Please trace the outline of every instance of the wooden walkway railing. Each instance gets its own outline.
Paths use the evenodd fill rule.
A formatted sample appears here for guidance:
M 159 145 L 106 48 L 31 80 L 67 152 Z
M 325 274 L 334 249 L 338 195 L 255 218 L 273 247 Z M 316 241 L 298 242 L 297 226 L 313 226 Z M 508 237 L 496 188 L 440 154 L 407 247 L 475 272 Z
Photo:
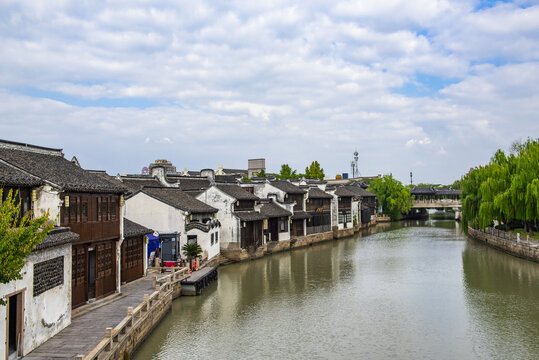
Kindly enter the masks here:
M 164 306 L 171 302 L 175 284 L 189 277 L 189 268 L 184 268 L 175 267 L 165 269 L 171 271 L 171 273 L 158 279 L 154 276 L 154 287 L 155 291 L 151 294 L 145 294 L 142 303 L 135 307 L 127 307 L 127 315 L 115 328 L 105 328 L 105 338 L 86 356 L 79 355 L 75 358 L 78 360 L 105 360 L 117 358 L 120 350 L 123 354 L 123 351 L 133 344 L 126 344 L 135 336 L 140 336 L 140 329 L 147 325 L 147 321 L 152 321 L 153 314 L 161 312 Z

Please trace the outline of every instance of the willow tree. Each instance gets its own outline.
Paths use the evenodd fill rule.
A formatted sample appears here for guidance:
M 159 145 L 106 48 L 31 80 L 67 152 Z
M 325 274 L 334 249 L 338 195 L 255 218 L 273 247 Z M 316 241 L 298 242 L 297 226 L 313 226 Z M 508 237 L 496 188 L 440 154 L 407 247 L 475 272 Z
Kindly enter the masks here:
M 500 150 L 495 153 L 489 164 L 475 169 L 462 178 L 462 220 L 465 231 L 469 224 L 474 227 L 487 227 L 495 220 L 506 225 L 513 220 L 524 222 L 525 231 L 532 233 L 534 225 L 539 219 L 539 141 L 530 139 L 524 143 L 514 143 L 512 147 L 513 153 L 507 156 Z
M 462 222 L 464 231 L 467 232 L 468 226 L 477 227 L 479 222 L 479 210 L 481 202 L 481 196 L 479 191 L 485 171 L 483 166 L 472 170 L 462 178 L 462 196 L 461 194 L 462 202 Z
M 539 219 L 539 141 L 530 139 L 520 147 L 518 155 L 516 158 L 516 170 L 511 179 L 511 185 L 506 191 L 504 195 L 506 202 L 510 202 L 511 208 L 507 209 L 509 214 L 513 214 L 516 219 L 523 221 L 525 230 L 533 234 L 533 226 Z
M 506 189 L 510 187 L 511 181 L 510 159 L 505 154 L 502 150 L 498 150 L 492 158 L 488 166 L 483 169 L 483 178 L 479 188 L 479 193 L 481 200 L 479 207 L 478 214 L 479 225 L 483 228 L 489 226 L 492 222 L 496 220 L 507 225 L 507 223 L 512 217 L 505 216 L 504 209 L 504 203 L 496 200 L 500 198 Z

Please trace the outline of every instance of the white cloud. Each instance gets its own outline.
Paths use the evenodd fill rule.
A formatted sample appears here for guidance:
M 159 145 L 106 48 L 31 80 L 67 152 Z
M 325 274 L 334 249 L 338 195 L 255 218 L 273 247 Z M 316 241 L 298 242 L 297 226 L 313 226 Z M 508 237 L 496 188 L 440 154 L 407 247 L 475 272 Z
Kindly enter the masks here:
M 302 169 L 311 160 L 319 159 L 329 175 L 347 171 L 354 148 L 360 150 L 360 170 L 364 175 L 391 172 L 404 180 L 419 157 L 433 171 L 417 174 L 423 182 L 450 182 L 470 167 L 488 160 L 497 147 L 507 147 L 513 139 L 539 133 L 536 115 L 539 111 L 539 6 L 498 3 L 487 9 L 476 9 L 476 0 L 358 1 L 311 1 L 307 4 L 275 1 L 217 3 L 208 1 L 151 3 L 143 0 L 99 3 L 66 1 L 57 2 L 31 1 L 3 2 L 0 7 L 0 132 L 3 138 L 71 149 L 84 164 L 111 169 L 112 173 L 137 170 L 156 158 L 169 157 L 179 167 L 198 168 L 222 165 L 244 168 L 248 156 L 267 157 L 268 167 L 277 170 L 283 161 Z
M 410 147 L 409 148 L 415 145 L 415 144 L 420 145 L 427 145 L 431 143 L 431 142 L 430 138 L 426 137 L 422 138 L 424 139 L 409 139 L 406 143 L 406 147 Z

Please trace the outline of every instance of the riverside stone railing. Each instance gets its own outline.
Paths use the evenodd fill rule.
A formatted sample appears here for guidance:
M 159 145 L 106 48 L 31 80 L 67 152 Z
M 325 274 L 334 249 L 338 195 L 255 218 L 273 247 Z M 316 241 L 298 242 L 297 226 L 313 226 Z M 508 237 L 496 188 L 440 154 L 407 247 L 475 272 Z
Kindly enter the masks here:
M 520 236 L 501 230 L 491 228 L 487 228 L 483 230 L 473 229 L 469 227 L 468 230 L 468 234 L 474 238 L 491 246 L 519 257 L 534 261 L 539 262 L 539 242 L 532 240 L 528 237 L 524 239 L 520 238 Z
M 127 307 L 127 316 L 115 327 L 106 329 L 104 338 L 87 356 L 79 355 L 75 358 L 78 360 L 103 360 L 123 358 L 124 353 L 130 354 L 143 340 L 145 337 L 160 320 L 170 307 L 175 294 L 179 294 L 179 283 L 183 280 L 189 277 L 189 268 L 167 268 L 172 273 L 158 279 L 154 276 L 154 287 L 155 291 L 151 294 L 145 294 L 142 303 L 135 307 Z
M 519 235 L 490 227 L 488 227 L 483 230 L 477 230 L 489 235 L 498 237 L 498 238 L 507 240 L 524 245 L 535 246 L 539 245 L 539 243 L 529 238 L 528 234 L 525 238 L 521 238 Z

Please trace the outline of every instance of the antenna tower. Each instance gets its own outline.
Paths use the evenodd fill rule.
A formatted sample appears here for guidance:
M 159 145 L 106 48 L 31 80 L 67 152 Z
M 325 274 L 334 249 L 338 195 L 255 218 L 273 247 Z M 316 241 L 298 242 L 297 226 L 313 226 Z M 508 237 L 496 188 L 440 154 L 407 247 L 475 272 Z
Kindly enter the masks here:
M 355 178 L 359 176 L 358 163 L 358 159 L 359 159 L 358 155 L 357 147 L 354 153 L 353 152 L 354 158 L 355 159 L 351 162 L 352 178 Z

